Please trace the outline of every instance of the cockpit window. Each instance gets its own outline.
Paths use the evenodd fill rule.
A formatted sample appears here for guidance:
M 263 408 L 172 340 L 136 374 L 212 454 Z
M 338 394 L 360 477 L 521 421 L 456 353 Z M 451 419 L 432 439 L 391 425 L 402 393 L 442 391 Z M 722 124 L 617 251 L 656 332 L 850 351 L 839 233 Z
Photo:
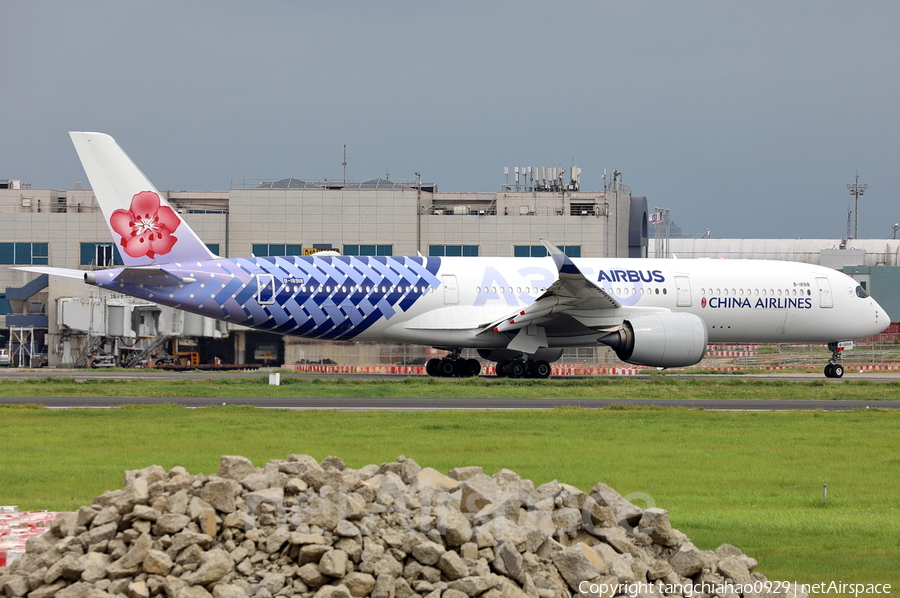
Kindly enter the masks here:
M 856 295 L 860 298 L 865 298 L 869 297 L 869 293 L 860 285 L 856 287 Z

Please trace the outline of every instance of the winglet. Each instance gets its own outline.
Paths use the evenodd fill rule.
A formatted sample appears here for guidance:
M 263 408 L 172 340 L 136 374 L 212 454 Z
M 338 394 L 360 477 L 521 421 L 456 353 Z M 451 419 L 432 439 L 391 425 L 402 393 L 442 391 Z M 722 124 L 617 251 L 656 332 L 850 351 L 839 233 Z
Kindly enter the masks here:
M 539 240 L 547 250 L 549 255 L 553 260 L 561 276 L 564 274 L 571 275 L 583 276 L 581 272 L 577 267 L 565 253 L 564 251 L 546 239 L 542 238 Z

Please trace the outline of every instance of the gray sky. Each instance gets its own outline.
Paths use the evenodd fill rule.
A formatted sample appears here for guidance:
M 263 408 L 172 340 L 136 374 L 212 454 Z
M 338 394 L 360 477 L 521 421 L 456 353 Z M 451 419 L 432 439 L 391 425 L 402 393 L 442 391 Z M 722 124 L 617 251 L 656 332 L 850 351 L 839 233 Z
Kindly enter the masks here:
M 860 237 L 887 238 L 900 218 L 900 4 L 895 1 L 700 1 L 486 2 L 118 1 L 5 0 L 0 7 L 0 71 L 4 79 L 0 96 L 0 178 L 22 179 L 37 188 L 68 188 L 85 177 L 66 133 L 70 129 L 111 133 L 161 190 L 226 190 L 234 178 L 342 178 L 342 144 L 348 147 L 348 178 L 412 179 L 417 170 L 442 191 L 496 191 L 503 182 L 503 166 L 581 166 L 584 190 L 600 190 L 603 170 L 619 169 L 635 195 L 647 195 L 651 207 L 666 207 L 686 233 L 712 231 L 713 237 L 839 237 L 845 233 L 850 196 L 846 186 L 857 172 L 869 187 L 860 204 Z

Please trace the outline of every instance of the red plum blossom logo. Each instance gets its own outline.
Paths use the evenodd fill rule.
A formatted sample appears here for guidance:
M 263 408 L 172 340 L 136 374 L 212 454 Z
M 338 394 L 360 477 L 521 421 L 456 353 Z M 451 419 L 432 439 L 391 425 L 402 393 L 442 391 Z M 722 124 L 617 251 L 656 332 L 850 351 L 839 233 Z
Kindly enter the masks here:
M 118 209 L 114 211 L 110 218 L 111 228 L 121 236 L 121 245 L 126 254 L 134 258 L 146 256 L 152 259 L 157 255 L 167 254 L 178 240 L 172 234 L 182 221 L 170 207 L 160 205 L 160 199 L 156 192 L 144 191 L 134 195 L 129 210 Z

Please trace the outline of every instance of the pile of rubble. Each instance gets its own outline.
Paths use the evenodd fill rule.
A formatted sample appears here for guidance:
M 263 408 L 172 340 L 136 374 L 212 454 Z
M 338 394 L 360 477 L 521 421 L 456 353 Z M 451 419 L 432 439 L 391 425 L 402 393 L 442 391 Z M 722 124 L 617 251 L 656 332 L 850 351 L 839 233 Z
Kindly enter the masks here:
M 99 495 L 91 506 L 57 516 L 46 534 L 29 539 L 24 557 L 0 571 L 0 596 L 38 598 L 102 598 L 110 596 L 188 598 L 298 597 L 453 598 L 476 596 L 491 598 L 639 595 L 750 594 L 765 595 L 765 578 L 753 571 L 758 562 L 725 543 L 714 552 L 697 549 L 684 534 L 672 528 L 664 509 L 639 509 L 601 482 L 589 494 L 556 480 L 538 487 L 505 468 L 489 477 L 478 467 L 458 467 L 445 475 L 400 456 L 396 462 L 350 469 L 336 456 L 320 462 L 307 455 L 292 455 L 259 468 L 243 457 L 222 456 L 218 475 L 191 475 L 181 466 L 167 472 L 158 465 L 125 473 L 125 488 Z M 727 589 L 702 592 L 692 590 L 702 585 Z

